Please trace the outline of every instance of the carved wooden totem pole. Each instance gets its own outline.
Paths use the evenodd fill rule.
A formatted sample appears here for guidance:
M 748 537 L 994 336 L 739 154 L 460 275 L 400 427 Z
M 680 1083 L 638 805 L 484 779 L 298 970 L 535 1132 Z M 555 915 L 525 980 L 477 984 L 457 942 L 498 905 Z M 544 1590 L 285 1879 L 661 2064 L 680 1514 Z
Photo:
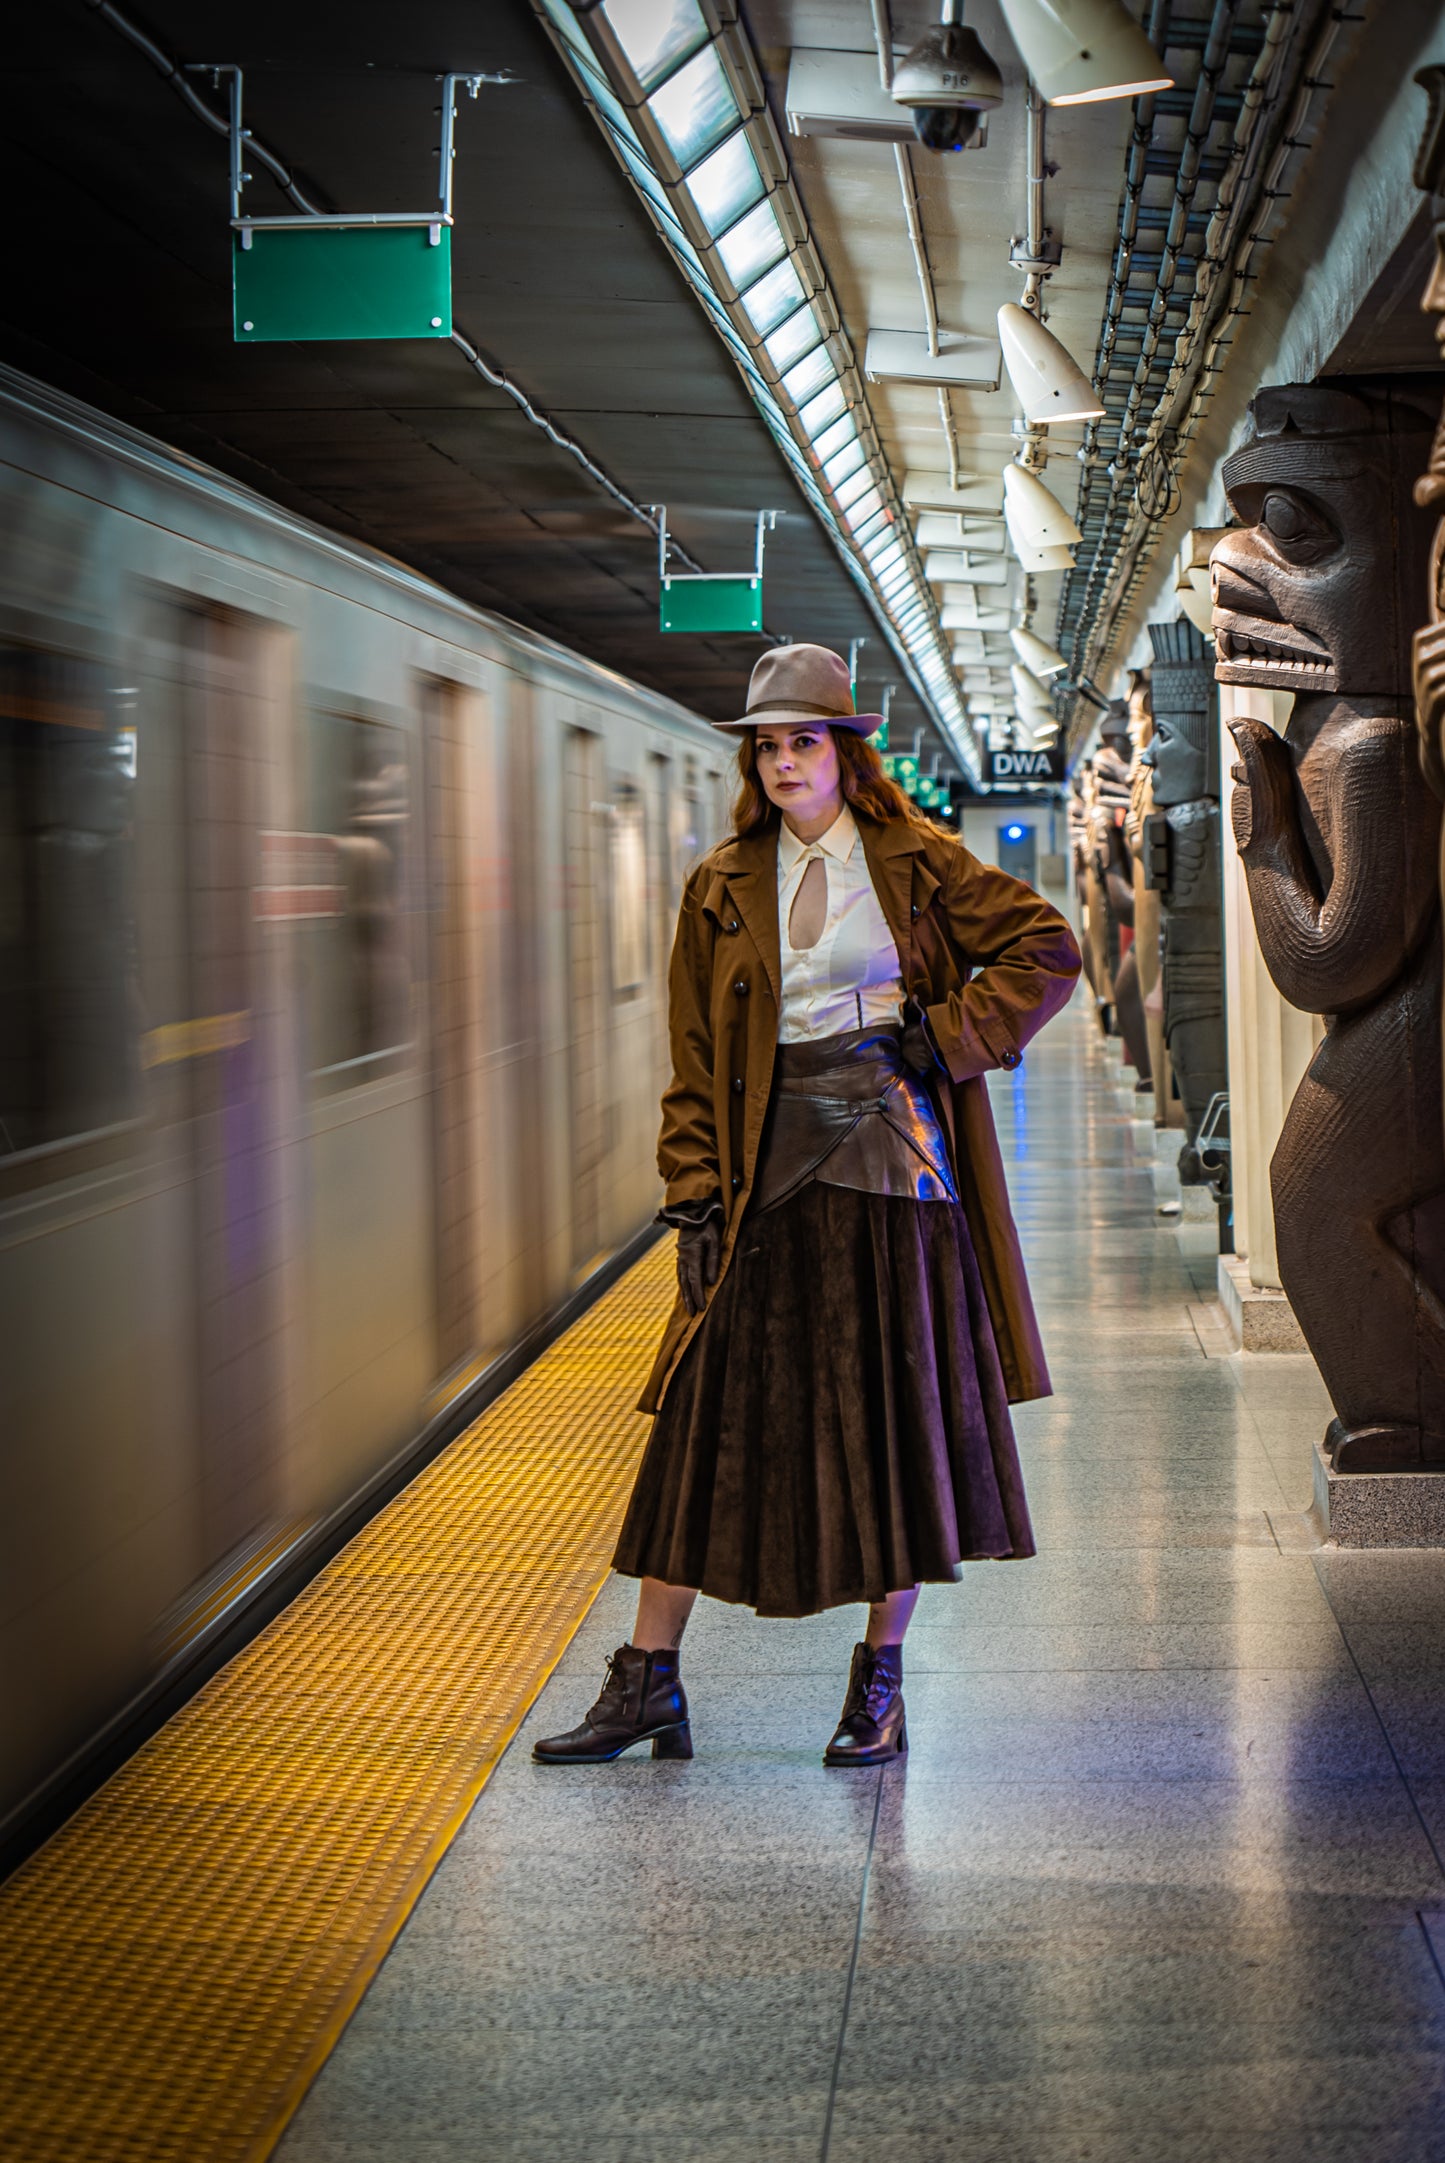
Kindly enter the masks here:
M 1437 796 L 1445 799 L 1445 515 L 1441 515 L 1433 534 L 1426 584 L 1427 623 L 1414 640 L 1414 688 L 1422 767 Z M 1422 299 L 1422 308 L 1437 317 L 1436 336 L 1445 357 L 1445 67 L 1435 65 L 1422 70 L 1415 78 L 1429 97 L 1428 119 L 1414 174 L 1416 183 L 1429 197 L 1434 227 L 1435 262 Z M 1415 502 L 1424 510 L 1445 513 L 1445 414 L 1443 410 L 1431 448 L 1428 469 L 1415 483 Z M 1441 883 L 1445 893 L 1445 848 L 1442 844 Z
M 1324 1015 L 1327 1030 L 1292 1103 L 1270 1168 L 1281 1279 L 1336 1408 L 1326 1445 L 1339 1472 L 1445 1468 L 1445 1147 L 1441 1123 L 1441 936 L 1437 862 L 1441 814 L 1419 771 L 1410 683 L 1410 638 L 1429 529 L 1410 492 L 1427 448 L 1431 421 L 1401 380 L 1344 379 L 1261 391 L 1252 408 L 1253 434 L 1224 466 L 1225 486 L 1237 521 L 1212 554 L 1218 678 L 1293 692 L 1294 710 L 1282 739 L 1257 720 L 1231 724 L 1240 753 L 1232 812 L 1262 953 L 1280 993 L 1299 1009 Z
M 1153 774 L 1153 808 L 1146 825 L 1146 875 L 1160 896 L 1163 924 L 1163 1031 L 1184 1112 L 1185 1138 L 1178 1161 L 1182 1184 L 1205 1184 L 1218 1173 L 1201 1164 L 1197 1139 L 1212 1097 L 1228 1087 L 1223 968 L 1219 790 L 1215 701 L 1207 644 L 1192 623 L 1150 624 L 1154 660 L 1151 676 L 1154 735 L 1143 757 Z
M 1132 790 L 1131 759 L 1128 708 L 1118 701 L 1102 718 L 1100 748 L 1094 759 L 1096 794 L 1095 844 L 1099 882 L 1108 920 L 1109 989 L 1127 1062 L 1136 1069 L 1138 1089 L 1149 1088 L 1149 1056 L 1137 962 L 1133 947 L 1134 901 L 1132 866 L 1124 831 Z

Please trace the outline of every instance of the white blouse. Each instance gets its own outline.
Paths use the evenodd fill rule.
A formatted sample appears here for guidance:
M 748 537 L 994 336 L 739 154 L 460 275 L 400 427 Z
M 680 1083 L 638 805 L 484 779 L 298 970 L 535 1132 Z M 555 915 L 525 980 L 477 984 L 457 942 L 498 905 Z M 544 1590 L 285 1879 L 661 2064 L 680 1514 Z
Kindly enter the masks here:
M 897 1024 L 901 1018 L 903 987 L 898 951 L 874 890 L 854 817 L 845 805 L 832 827 L 817 841 L 805 845 L 783 823 L 778 846 L 778 896 L 782 983 L 779 1041 L 786 1043 L 825 1037 L 880 1023 Z M 796 951 L 790 943 L 789 918 L 808 863 L 821 860 L 827 881 L 826 912 L 821 936 L 813 947 Z

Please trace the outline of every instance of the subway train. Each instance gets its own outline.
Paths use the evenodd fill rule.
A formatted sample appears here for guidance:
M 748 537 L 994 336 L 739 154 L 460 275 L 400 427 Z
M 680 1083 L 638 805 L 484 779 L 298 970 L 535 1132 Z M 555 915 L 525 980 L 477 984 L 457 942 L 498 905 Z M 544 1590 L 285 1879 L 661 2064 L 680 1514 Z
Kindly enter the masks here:
M 727 821 L 729 746 L 687 711 L 453 596 L 399 564 L 296 518 L 224 476 L 15 372 L 0 369 L 0 1465 L 0 1837 L 29 1842 L 265 1612 L 644 1242 L 659 1199 L 653 1152 L 666 1060 L 665 976 L 685 870 Z

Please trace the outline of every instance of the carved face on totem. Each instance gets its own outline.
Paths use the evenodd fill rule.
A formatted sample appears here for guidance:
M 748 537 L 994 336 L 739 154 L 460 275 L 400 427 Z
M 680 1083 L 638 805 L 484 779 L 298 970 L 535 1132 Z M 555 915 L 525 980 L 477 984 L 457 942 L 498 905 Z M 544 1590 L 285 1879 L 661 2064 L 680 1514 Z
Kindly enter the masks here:
M 1148 626 L 1155 657 L 1151 675 L 1154 735 L 1140 762 L 1153 769 L 1153 802 L 1162 808 L 1219 796 L 1217 731 L 1209 655 L 1204 639 L 1193 624 L 1184 619 L 1173 623 Z
M 1150 741 L 1153 729 L 1150 677 L 1148 669 L 1131 669 L 1127 700 L 1129 720 L 1128 725 L 1130 742 L 1136 758 Z
M 1300 694 L 1332 693 L 1397 700 L 1408 696 L 1413 564 L 1419 561 L 1423 527 L 1410 492 L 1429 424 L 1407 387 L 1386 379 L 1340 379 L 1261 390 L 1250 407 L 1252 433 L 1222 469 L 1230 507 L 1239 524 L 1222 535 L 1211 557 L 1217 680 Z
M 1436 793 L 1445 797 L 1445 518 L 1436 523 L 1430 552 L 1427 585 L 1428 622 L 1414 640 L 1414 688 L 1424 770 Z M 1423 310 L 1437 317 L 1436 338 L 1445 356 L 1445 67 L 1431 65 L 1414 78 L 1430 97 L 1427 124 L 1414 172 L 1415 184 L 1429 196 L 1434 228 L 1435 259 L 1420 303 Z M 1445 508 L 1445 415 L 1443 411 L 1426 470 L 1415 483 L 1414 498 L 1421 510 L 1439 512 Z

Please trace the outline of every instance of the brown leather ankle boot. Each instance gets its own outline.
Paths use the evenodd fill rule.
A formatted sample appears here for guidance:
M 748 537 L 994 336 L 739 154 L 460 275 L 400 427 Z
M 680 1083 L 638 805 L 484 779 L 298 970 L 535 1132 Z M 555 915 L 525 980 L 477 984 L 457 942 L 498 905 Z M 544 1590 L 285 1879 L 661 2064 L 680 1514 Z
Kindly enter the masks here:
M 855 1646 L 845 1702 L 837 1730 L 824 1753 L 825 1766 L 871 1766 L 905 1753 L 908 1746 L 902 1683 L 902 1645 L 872 1647 L 863 1642 Z
M 540 1763 L 597 1763 L 611 1761 L 638 1742 L 652 1740 L 654 1758 L 690 1759 L 693 1755 L 687 1703 L 679 1672 L 679 1656 L 676 1650 L 648 1652 L 626 1643 L 608 1658 L 608 1677 L 598 1698 L 578 1726 L 562 1734 L 536 1741 L 533 1758 Z

